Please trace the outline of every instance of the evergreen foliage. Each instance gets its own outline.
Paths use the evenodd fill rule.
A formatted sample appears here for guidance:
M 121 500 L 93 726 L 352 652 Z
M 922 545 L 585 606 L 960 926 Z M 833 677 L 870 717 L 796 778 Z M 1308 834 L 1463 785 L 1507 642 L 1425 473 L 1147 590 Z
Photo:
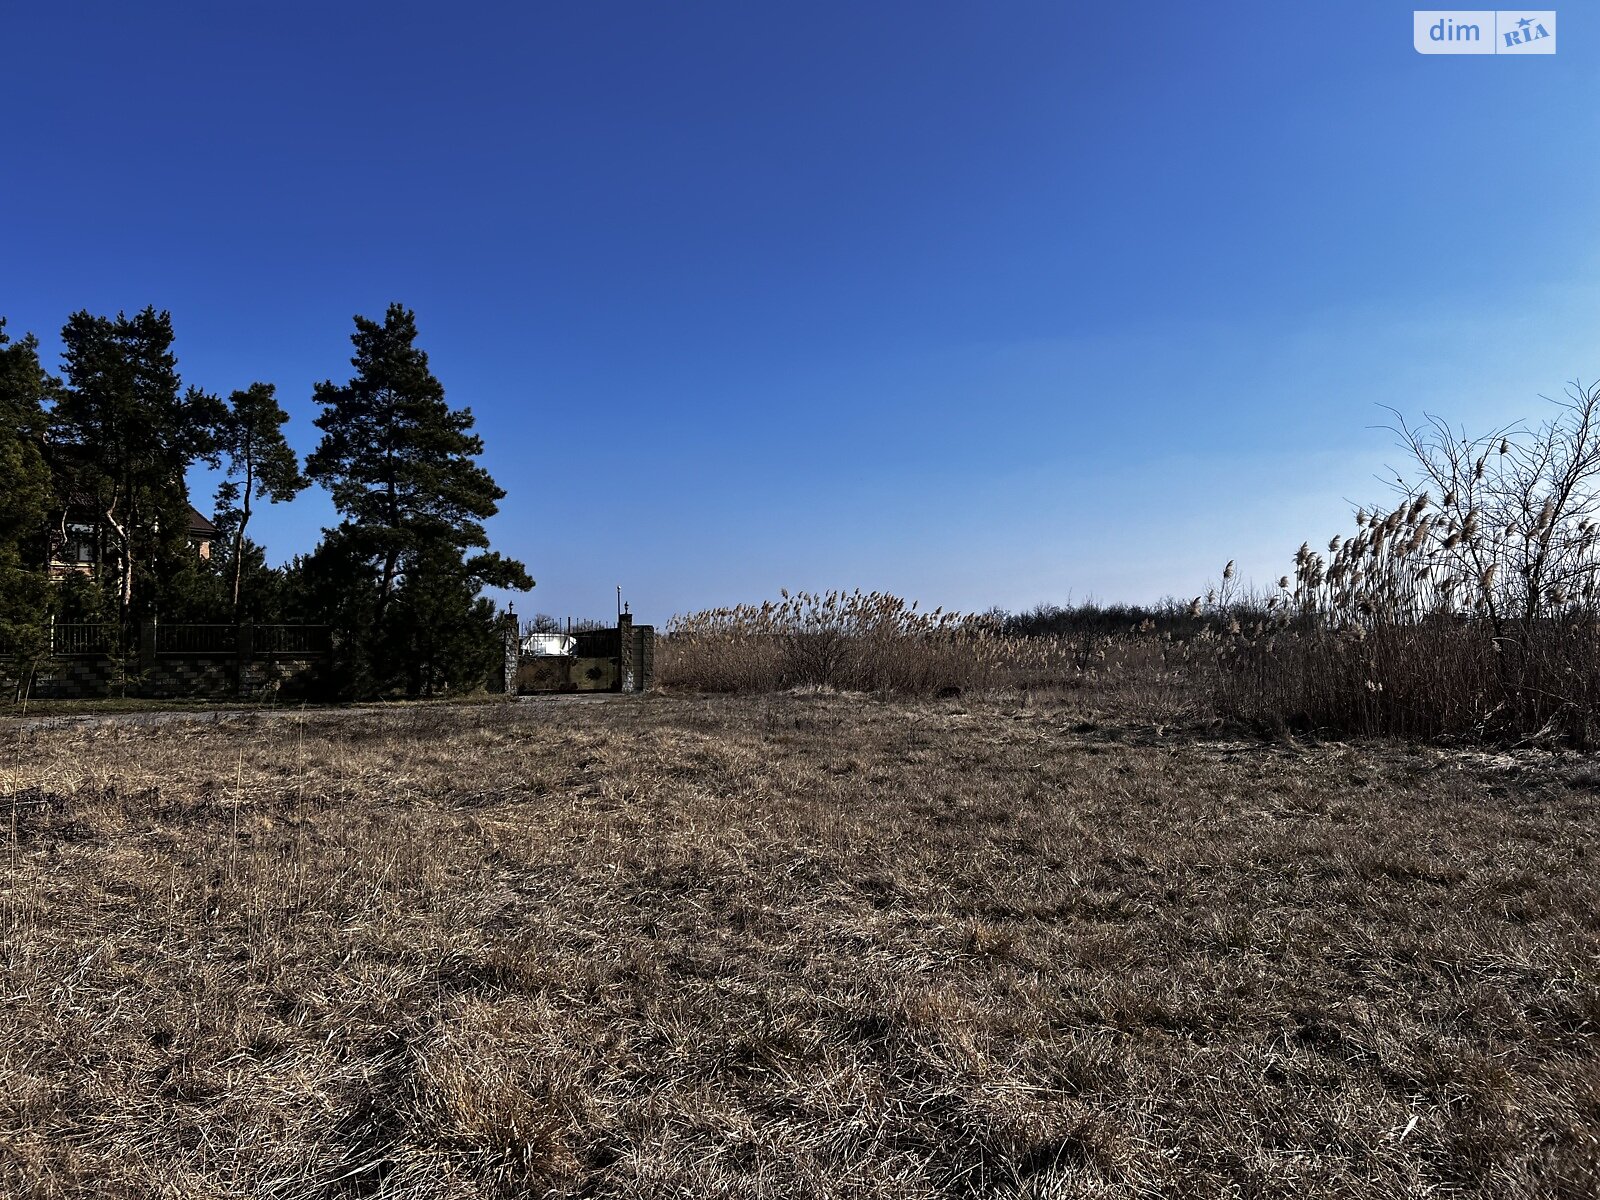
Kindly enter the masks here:
M 46 403 L 58 383 L 43 370 L 37 355 L 37 341 L 31 334 L 13 342 L 5 332 L 5 321 L 0 317 L 0 652 L 9 652 L 32 664 L 47 648 L 45 624 L 51 596 L 46 569 L 48 524 L 52 500 L 50 475 L 45 457 Z
M 231 610 L 236 616 L 240 611 L 242 586 L 247 573 L 258 578 L 264 563 L 264 554 L 248 552 L 247 532 L 254 500 L 265 499 L 274 504 L 290 500 L 308 485 L 295 455 L 286 442 L 282 428 L 289 418 L 279 404 L 272 384 L 258 382 L 243 390 L 234 390 L 218 422 L 216 431 L 217 449 L 227 460 L 226 477 L 217 490 L 215 521 L 224 544 Z
M 75 312 L 62 328 L 62 381 L 44 371 L 34 336 L 10 340 L 0 317 L 0 655 L 30 670 L 51 654 L 51 622 L 122 625 L 153 617 L 167 623 L 331 624 L 335 631 L 337 683 L 349 697 L 470 690 L 482 686 L 501 659 L 502 635 L 495 606 L 481 594 L 485 587 L 531 588 L 525 567 L 490 550 L 484 524 L 505 494 L 477 461 L 483 450 L 470 409 L 451 409 L 420 348 L 413 313 L 392 304 L 381 323 L 357 317 L 352 378 L 342 387 L 326 381 L 315 389 L 322 440 L 303 471 L 283 432 L 289 417 L 269 383 L 255 382 L 222 400 L 180 380 L 170 315 L 152 308 L 111 317 Z M 343 519 L 312 553 L 276 568 L 248 531 L 256 504 L 288 502 L 314 480 L 328 488 Z M 190 544 L 193 519 L 185 476 L 199 462 L 221 471 L 209 558 Z
M 102 317 L 81 311 L 72 315 L 62 331 L 65 382 L 50 413 L 51 438 L 59 449 L 57 467 L 62 507 L 79 508 L 96 523 L 102 543 L 101 562 L 113 567 L 112 587 L 122 616 L 154 611 L 156 598 L 151 589 L 186 538 L 189 509 L 184 474 L 197 459 L 215 460 L 215 429 L 221 410 L 216 398 L 192 388 L 183 391 L 172 350 L 173 330 L 169 314 L 148 307 L 132 316 Z
M 314 422 L 325 436 L 307 461 L 305 474 L 327 488 L 344 519 L 319 548 L 311 574 L 315 592 L 336 605 L 332 618 L 341 630 L 347 689 L 427 694 L 483 677 L 477 666 L 497 635 L 494 607 L 477 597 L 485 585 L 524 590 L 534 585 L 522 564 L 489 551 L 484 524 L 505 494 L 476 459 L 484 450 L 469 408 L 451 409 L 420 347 L 413 312 L 391 303 L 381 323 L 357 315 L 351 380 L 341 386 L 329 381 L 317 385 L 313 396 L 323 410 Z

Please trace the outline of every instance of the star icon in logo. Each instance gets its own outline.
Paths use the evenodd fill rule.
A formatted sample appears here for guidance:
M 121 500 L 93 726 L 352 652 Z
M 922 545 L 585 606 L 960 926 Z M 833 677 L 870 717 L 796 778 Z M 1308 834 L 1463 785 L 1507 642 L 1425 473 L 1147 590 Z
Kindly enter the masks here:
M 1525 31 L 1534 22 L 1530 19 L 1526 17 L 1520 19 L 1517 24 Z

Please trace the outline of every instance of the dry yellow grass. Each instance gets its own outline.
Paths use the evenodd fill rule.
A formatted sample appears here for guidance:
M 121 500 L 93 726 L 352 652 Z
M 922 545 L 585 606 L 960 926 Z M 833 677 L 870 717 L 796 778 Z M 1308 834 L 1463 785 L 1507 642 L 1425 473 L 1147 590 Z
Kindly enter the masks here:
M 16 1197 L 963 1196 L 1594 1196 L 1600 1184 L 1600 897 L 1595 862 L 1598 777 L 1573 761 L 1369 747 L 1277 747 L 1150 734 L 1066 708 L 781 697 L 618 702 L 15 732 L 0 764 L 5 879 L 0 919 L 0 1193 Z

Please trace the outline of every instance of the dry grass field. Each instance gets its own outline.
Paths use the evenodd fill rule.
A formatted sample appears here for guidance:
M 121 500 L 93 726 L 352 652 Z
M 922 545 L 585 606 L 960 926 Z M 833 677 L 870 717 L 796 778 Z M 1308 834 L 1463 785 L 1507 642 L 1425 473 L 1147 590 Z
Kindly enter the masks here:
M 1077 706 L 789 696 L 703 700 L 660 696 L 595 705 L 537 705 L 41 730 L 1 729 L 0 1194 L 10 1197 L 1383 1197 L 1592 1197 L 1600 1192 L 1600 773 L 1579 758 L 1441 751 L 1382 744 L 1272 744 L 1130 724 Z

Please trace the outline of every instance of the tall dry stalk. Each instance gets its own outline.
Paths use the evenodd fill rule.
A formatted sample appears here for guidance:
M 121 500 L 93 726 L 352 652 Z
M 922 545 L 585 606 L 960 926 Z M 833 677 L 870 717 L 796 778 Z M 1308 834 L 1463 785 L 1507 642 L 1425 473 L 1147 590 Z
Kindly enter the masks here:
M 1189 642 L 1173 636 L 1170 627 L 1184 620 L 1174 611 L 1163 615 L 1162 629 L 1147 611 L 1086 609 L 1080 622 L 1064 609 L 1041 609 L 1026 617 L 1010 617 L 1000 611 L 979 615 L 920 609 L 918 604 L 883 592 L 784 592 L 780 601 L 717 608 L 673 618 L 658 649 L 658 677 L 666 686 L 718 692 L 751 692 L 811 688 L 909 695 L 1006 692 L 1015 695 L 1083 689 L 1118 694 L 1118 707 L 1131 708 L 1159 723 L 1169 723 L 1188 711 L 1192 700 Z
M 1378 733 L 1514 738 L 1562 736 L 1583 745 L 1600 702 L 1600 408 L 1600 387 L 1574 384 L 1551 419 L 1536 428 L 1503 428 L 1473 439 L 1435 416 L 1413 426 L 1396 412 L 1396 434 L 1411 460 L 1410 474 L 1396 472 L 1394 503 L 1356 513 L 1354 533 L 1331 539 L 1325 553 L 1304 543 L 1296 554 L 1294 576 L 1281 579 L 1269 639 L 1230 647 L 1221 680 L 1224 708 L 1242 715 Z
M 721 607 L 675 617 L 665 629 L 661 674 L 665 682 L 713 691 L 750 691 L 802 687 L 918 694 L 973 685 L 985 666 L 984 642 L 989 633 L 982 619 L 936 609 L 925 613 L 917 604 L 883 592 L 848 591 L 782 593 L 779 601 Z

